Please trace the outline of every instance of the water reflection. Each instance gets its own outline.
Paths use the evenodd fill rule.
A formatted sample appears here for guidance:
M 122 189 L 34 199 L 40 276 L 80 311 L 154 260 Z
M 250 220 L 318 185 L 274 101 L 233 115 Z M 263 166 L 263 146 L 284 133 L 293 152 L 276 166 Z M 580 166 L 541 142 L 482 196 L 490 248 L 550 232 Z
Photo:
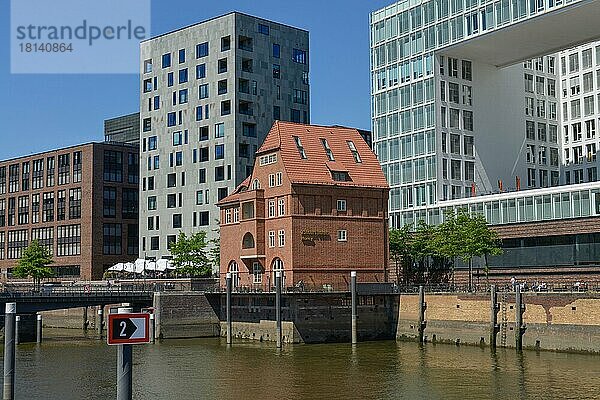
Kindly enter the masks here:
M 476 347 L 388 342 L 359 343 L 355 346 L 347 344 L 285 346 L 279 350 L 272 343 L 236 342 L 229 348 L 221 339 L 170 341 L 134 348 L 134 399 L 438 399 L 499 399 L 514 398 L 529 399 L 597 398 L 600 385 L 600 357 L 596 356 L 542 352 L 526 352 L 519 354 L 512 349 L 499 349 L 495 352 Z M 77 341 L 47 340 L 41 345 L 20 345 L 17 351 L 17 395 L 23 399 L 114 399 L 116 350 L 99 341 L 89 340 Z

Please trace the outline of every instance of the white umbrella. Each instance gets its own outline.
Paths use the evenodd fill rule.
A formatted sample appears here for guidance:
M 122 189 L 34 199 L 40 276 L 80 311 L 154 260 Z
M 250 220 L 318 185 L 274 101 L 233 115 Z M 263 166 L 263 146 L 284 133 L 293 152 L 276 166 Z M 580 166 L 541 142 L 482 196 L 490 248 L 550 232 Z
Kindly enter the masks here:
M 168 262 L 168 260 L 164 259 L 159 259 L 156 263 L 156 270 L 160 272 L 164 272 L 167 268 Z
M 135 262 L 135 267 L 133 272 L 137 274 L 141 274 L 144 270 L 146 265 L 146 260 L 144 259 L 137 259 Z
M 146 272 L 147 271 L 155 271 L 157 270 L 157 266 L 156 262 L 152 261 L 148 261 L 145 267 Z
M 130 262 L 124 264 L 123 272 L 133 273 L 135 269 L 135 264 Z
M 115 272 L 122 272 L 125 266 L 123 263 L 118 263 L 113 266 L 109 268 L 108 267 L 108 271 Z

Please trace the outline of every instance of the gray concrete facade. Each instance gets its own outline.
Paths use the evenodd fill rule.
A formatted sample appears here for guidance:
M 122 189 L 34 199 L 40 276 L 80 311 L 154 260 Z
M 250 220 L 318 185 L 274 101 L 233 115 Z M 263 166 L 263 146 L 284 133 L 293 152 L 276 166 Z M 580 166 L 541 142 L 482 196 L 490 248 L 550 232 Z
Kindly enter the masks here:
M 141 42 L 140 67 L 141 183 L 140 210 L 140 257 L 169 257 L 168 245 L 181 231 L 190 234 L 202 230 L 206 232 L 209 240 L 218 237 L 218 201 L 232 191 L 252 170 L 255 152 L 276 119 L 309 123 L 309 35 L 306 31 L 259 18 L 233 12 Z

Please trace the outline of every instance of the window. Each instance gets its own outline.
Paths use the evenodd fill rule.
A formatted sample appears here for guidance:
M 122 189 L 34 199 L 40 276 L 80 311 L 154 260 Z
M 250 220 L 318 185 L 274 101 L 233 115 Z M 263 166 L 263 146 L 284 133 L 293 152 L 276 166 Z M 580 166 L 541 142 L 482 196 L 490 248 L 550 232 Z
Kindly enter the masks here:
M 209 52 L 208 42 L 203 42 L 205 43 L 197 44 L 196 47 L 196 56 L 197 60 L 199 58 L 208 56 Z
M 281 75 L 281 69 L 280 65 L 276 64 L 273 64 L 272 74 L 274 79 L 280 79 Z
M 167 53 L 162 55 L 162 68 L 167 68 L 171 66 L 171 54 L 169 53 Z
M 257 137 L 256 128 L 256 124 L 252 123 L 242 123 L 242 132 L 243 136 L 248 137 Z
M 188 81 L 188 69 L 186 68 L 184 69 L 179 70 L 178 77 L 179 75 L 179 82 L 180 84 L 185 83 Z
M 346 242 L 347 240 L 347 230 L 338 230 L 337 235 L 337 240 L 340 242 Z
M 242 71 L 245 72 L 252 73 L 253 71 L 253 61 L 252 59 L 242 58 Z
M 329 160 L 330 161 L 335 161 L 333 153 L 331 149 L 328 144 L 327 140 L 323 138 L 321 138 L 321 141 L 324 149 Z
M 215 181 L 222 181 L 225 179 L 224 166 L 219 166 L 215 167 Z
M 173 214 L 172 219 L 172 224 L 174 229 L 181 228 L 182 226 L 182 215 L 180 214 Z
M 458 76 L 458 60 L 453 58 L 448 57 L 448 73 L 450 77 L 454 77 L 457 78 Z
M 221 116 L 229 115 L 231 112 L 231 100 L 221 101 Z
M 123 167 L 122 158 L 122 153 L 115 151 L 104 151 L 104 180 L 108 182 L 122 182 Z
M 282 186 L 282 176 L 283 176 L 282 172 L 277 172 L 276 175 L 276 186 Z
M 105 187 L 103 191 L 103 216 L 106 218 L 116 218 L 116 188 L 109 187 Z
M 138 219 L 138 204 L 139 198 L 137 189 L 123 188 L 122 197 L 122 219 Z
M 215 145 L 215 159 L 224 159 L 224 144 L 217 144 L 219 145 Z
M 206 65 L 204 64 L 199 64 L 197 65 L 196 66 L 196 79 L 202 79 L 206 77 Z
M 591 49 L 586 49 L 582 51 L 582 68 L 584 69 L 591 68 L 592 66 L 592 49 L 590 48 Z
M 258 27 L 258 32 L 265 35 L 269 35 L 269 27 L 268 25 L 260 24 L 259 22 Z
M 279 230 L 278 235 L 278 246 L 280 247 L 284 247 L 285 245 L 285 231 L 283 230 Z
M 473 131 L 473 112 L 471 111 L 463 110 L 463 129 L 467 130 L 468 131 Z
M 292 61 L 296 63 L 305 64 L 307 63 L 306 51 L 294 48 L 292 54 Z
M 462 60 L 462 79 L 470 81 L 472 80 L 472 65 L 471 61 Z M 476 16 L 475 19 L 476 21 Z
M 453 102 L 457 104 L 459 104 L 459 85 L 455 83 L 449 82 L 448 85 L 448 93 L 449 97 L 448 100 L 449 102 Z
M 57 226 L 57 256 L 69 256 L 80 255 L 81 251 L 81 225 L 67 225 L 65 226 Z
M 174 83 L 174 77 L 173 72 L 169 72 L 167 76 L 167 81 L 168 87 L 172 87 Z
M 231 40 L 230 36 L 226 36 L 221 38 L 221 51 L 226 51 L 230 50 L 231 44 Z
M 268 234 L 268 240 L 269 246 L 270 248 L 274 248 L 276 245 L 276 238 L 275 231 L 269 231 Z
M 270 199 L 268 203 L 268 217 L 270 218 L 275 217 L 276 213 L 276 206 L 275 199 Z
M 338 199 L 337 202 L 337 211 L 341 211 L 343 212 L 347 211 L 346 204 L 346 200 L 342 199 Z
M 209 151 L 208 147 L 203 147 L 199 149 L 199 162 L 202 162 L 209 161 Z
M 122 254 L 122 234 L 121 230 L 122 228 L 121 224 L 103 224 L 103 255 L 117 255 Z
M 69 189 L 69 219 L 77 219 L 81 218 L 81 187 L 76 189 Z M 38 203 L 37 207 L 39 207 L 39 194 L 37 198 Z M 137 201 L 135 205 L 137 207 Z
M 302 104 L 306 105 L 308 100 L 307 93 L 306 91 L 294 89 L 293 94 L 293 102 L 298 104 Z
M 273 43 L 273 57 L 276 58 L 280 58 L 280 45 L 276 43 Z
M 174 112 L 169 112 L 167 115 L 167 127 L 175 126 L 176 124 L 176 113 Z
M 181 89 L 183 90 L 179 90 L 179 104 L 184 104 L 188 102 L 188 89 Z
M 263 270 L 259 262 L 253 262 L 252 272 L 253 274 L 253 282 L 254 284 L 258 284 L 262 283 L 263 271 Z
M 209 139 L 209 127 L 207 126 L 201 126 L 203 127 L 199 127 L 199 141 L 204 141 Z
M 199 99 L 209 98 L 209 89 L 208 84 L 204 84 L 199 86 Z
M 238 45 L 239 49 L 247 51 L 253 51 L 253 39 L 250 37 L 248 37 L 240 35 L 238 38 Z
M 283 198 L 279 198 L 278 201 L 278 216 L 282 216 L 285 215 L 285 199 Z
M 525 91 L 528 92 L 533 93 L 533 75 L 529 74 L 525 73 L 527 74 L 524 74 L 525 87 Z
M 151 92 L 152 90 L 152 79 L 150 78 L 143 81 L 143 92 L 146 93 Z
M 571 73 L 578 72 L 579 70 L 579 57 L 578 53 L 574 53 L 574 54 L 569 55 L 569 72 Z

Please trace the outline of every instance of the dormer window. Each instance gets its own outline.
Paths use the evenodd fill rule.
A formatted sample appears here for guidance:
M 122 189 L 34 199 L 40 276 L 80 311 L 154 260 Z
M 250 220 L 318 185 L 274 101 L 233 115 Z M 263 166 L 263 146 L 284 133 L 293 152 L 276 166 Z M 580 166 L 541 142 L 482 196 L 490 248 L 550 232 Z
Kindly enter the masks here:
M 321 141 L 323 145 L 325 151 L 330 162 L 331 161 L 335 161 L 333 153 L 331 149 L 328 144 L 327 140 L 323 138 L 321 138 Z
M 295 136 L 293 137 L 298 150 L 302 159 L 307 159 L 307 157 L 303 146 L 302 145 L 300 138 L 297 136 Z
M 259 157 L 259 165 L 262 166 L 263 166 L 275 163 L 277 162 L 277 155 L 276 153 L 273 153 Z
M 348 146 L 351 152 L 356 163 L 361 163 L 362 161 L 358 152 L 353 141 L 347 141 Z
M 261 189 L 260 188 L 260 181 L 258 179 L 254 179 L 252 186 L 253 190 Z
M 330 171 L 331 173 L 332 178 L 334 181 L 343 182 L 347 182 L 352 181 L 352 180 L 347 171 Z

